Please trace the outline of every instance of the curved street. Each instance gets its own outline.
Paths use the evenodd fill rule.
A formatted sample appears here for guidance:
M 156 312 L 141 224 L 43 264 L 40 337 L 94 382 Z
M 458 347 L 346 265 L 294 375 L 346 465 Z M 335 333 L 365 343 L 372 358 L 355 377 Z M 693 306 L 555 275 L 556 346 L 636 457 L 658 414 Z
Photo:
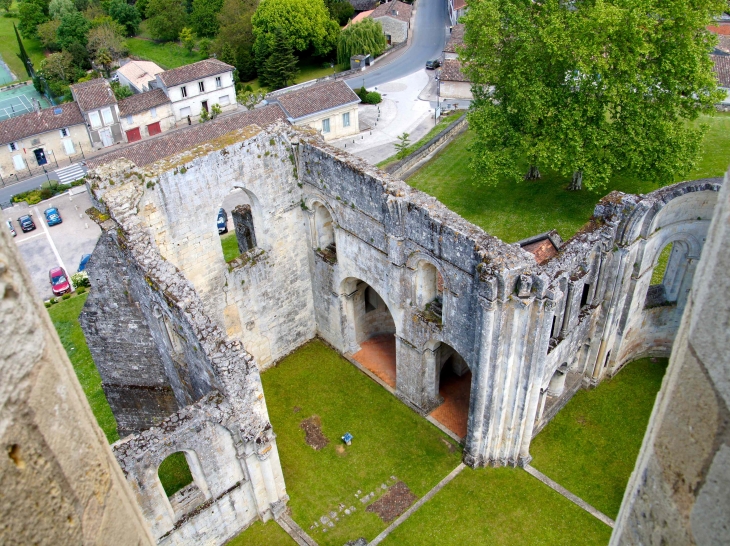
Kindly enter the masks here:
M 449 33 L 448 28 L 450 24 L 447 7 L 447 0 L 417 0 L 414 4 L 416 8 L 415 22 L 409 30 L 412 34 L 412 41 L 405 51 L 392 53 L 397 56 L 394 60 L 384 59 L 385 64 L 380 68 L 376 62 L 374 68 L 346 80 L 347 84 L 352 88 L 363 86 L 369 89 L 387 82 L 402 78 L 424 68 L 426 61 L 440 57 Z

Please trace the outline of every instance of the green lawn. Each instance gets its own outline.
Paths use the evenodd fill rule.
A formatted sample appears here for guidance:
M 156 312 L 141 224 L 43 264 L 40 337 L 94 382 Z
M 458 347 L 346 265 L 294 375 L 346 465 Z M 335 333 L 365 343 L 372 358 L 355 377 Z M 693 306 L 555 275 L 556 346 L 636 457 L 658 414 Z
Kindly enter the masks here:
M 220 237 L 225 261 L 229 262 L 240 256 L 240 252 L 238 247 L 238 243 L 234 232 L 230 232 L 225 234 Z
M 204 58 L 197 52 L 189 53 L 186 49 L 174 42 L 164 43 L 160 43 L 149 40 L 138 38 L 128 38 L 127 45 L 131 56 L 140 59 L 154 62 L 164 69 L 171 69 L 202 60 Z
M 20 19 L 0 16 L 0 54 L 5 62 L 20 81 L 24 81 L 29 79 L 22 62 L 18 56 L 19 52 L 19 48 L 13 27 L 13 23 L 18 24 Z M 39 40 L 33 39 L 22 38 L 25 49 L 33 64 L 37 71 L 40 67 L 40 63 L 44 58 L 43 48 Z M 17 13 L 17 3 L 13 3 L 12 10 Z
M 60 339 L 69 357 L 96 419 L 111 444 L 119 439 L 116 422 L 101 386 L 101 378 L 95 365 L 78 321 L 78 317 L 86 300 L 88 293 L 59 302 L 48 309 L 51 318 L 58 333 Z
M 420 498 L 460 463 L 461 452 L 449 438 L 320 341 L 313 341 L 293 353 L 262 375 L 268 410 L 274 428 L 290 501 L 293 519 L 321 545 L 341 546 L 347 541 L 363 537 L 370 540 L 387 526 L 374 514 L 369 512 L 354 494 L 382 493 L 381 484 L 392 484 L 391 475 L 402 481 Z M 314 416 L 320 417 L 322 431 L 330 443 L 318 452 L 307 445 L 299 423 Z M 313 523 L 340 506 L 357 508 L 353 515 L 339 514 L 340 521 L 325 534 L 322 525 L 312 530 Z M 351 445 L 345 448 L 340 438 L 348 431 L 355 437 Z
M 509 243 L 555 228 L 565 240 L 570 237 L 591 217 L 595 205 L 600 198 L 614 189 L 630 193 L 647 193 L 658 188 L 655 184 L 616 176 L 609 188 L 596 192 L 587 191 L 571 192 L 566 190 L 569 179 L 544 171 L 542 181 L 499 184 L 495 187 L 479 185 L 469 166 L 470 155 L 467 148 L 474 138 L 468 131 L 454 141 L 408 180 L 410 185 L 437 198 L 449 208 L 490 233 Z M 701 118 L 711 126 L 703 144 L 703 154 L 696 168 L 684 178 L 688 180 L 706 177 L 722 176 L 730 163 L 730 114 Z
M 336 71 L 339 72 L 347 69 L 349 67 L 336 66 L 334 69 L 328 66 L 330 65 L 324 66 L 324 61 L 314 62 L 300 61 L 298 65 L 299 71 L 295 79 L 295 84 L 302 83 L 307 81 L 324 77 L 331 75 Z M 248 82 L 244 82 L 243 85 L 250 85 L 253 91 L 260 89 L 258 78 L 257 78 Z
M 383 546 L 472 545 L 577 545 L 606 545 L 612 533 L 610 528 L 521 469 L 506 468 L 473 470 L 467 467 L 462 472 L 383 541 Z
M 616 518 L 629 477 L 634 468 L 652 409 L 668 363 L 666 359 L 642 359 L 630 363 L 612 379 L 604 382 L 595 389 L 588 391 L 580 390 L 531 443 L 532 465 L 567 489 L 610 517 Z
M 193 480 L 186 458 L 183 452 L 175 452 L 167 457 L 160 465 L 158 469 L 158 476 L 167 495 L 169 497 L 192 482 Z
M 673 244 L 671 243 L 664 247 L 661 252 L 657 260 L 657 263 L 653 270 L 652 274 L 651 285 L 655 285 L 663 283 L 663 279 L 671 252 Z
M 240 534 L 226 543 L 226 546 L 295 546 L 296 544 L 292 538 L 273 520 L 270 520 L 266 523 L 256 522 Z
M 445 116 L 441 117 L 438 123 L 423 137 L 416 142 L 412 144 L 405 150 L 404 157 L 420 149 L 441 131 L 445 129 L 450 124 L 455 121 L 464 114 L 464 111 L 457 111 Z M 396 154 L 384 160 L 377 164 L 378 167 L 382 168 L 399 160 Z

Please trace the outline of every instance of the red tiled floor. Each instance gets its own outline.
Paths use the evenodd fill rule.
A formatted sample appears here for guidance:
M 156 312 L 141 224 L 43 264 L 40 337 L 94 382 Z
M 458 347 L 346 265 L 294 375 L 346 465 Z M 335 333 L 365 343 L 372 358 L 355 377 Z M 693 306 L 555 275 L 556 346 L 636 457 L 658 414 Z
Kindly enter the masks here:
M 361 343 L 360 344 L 361 350 L 354 354 L 352 358 L 369 370 L 391 387 L 396 388 L 396 350 L 395 337 L 392 333 L 373 337 Z
M 444 403 L 434 410 L 430 415 L 461 438 L 466 437 L 469 406 L 471 379 L 471 372 L 465 373 L 462 377 L 458 377 L 450 368 L 446 368 L 442 373 L 440 380 L 439 393 L 444 399 Z

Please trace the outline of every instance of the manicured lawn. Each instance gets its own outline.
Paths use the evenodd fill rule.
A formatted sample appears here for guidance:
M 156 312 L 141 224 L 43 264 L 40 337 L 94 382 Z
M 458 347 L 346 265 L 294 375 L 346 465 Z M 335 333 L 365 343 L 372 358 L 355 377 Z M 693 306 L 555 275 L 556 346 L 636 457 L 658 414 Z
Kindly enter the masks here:
M 158 469 L 158 475 L 165 491 L 168 497 L 169 497 L 192 482 L 193 480 L 187 461 L 183 452 L 175 452 L 166 458 L 160 465 Z
M 383 541 L 383 546 L 472 545 L 603 545 L 607 544 L 611 534 L 610 528 L 521 469 L 503 468 L 474 469 L 466 468 L 455 478 Z
M 347 67 L 339 67 L 332 68 L 328 66 L 323 66 L 325 61 L 315 62 L 300 61 L 298 66 L 299 72 L 295 79 L 295 84 L 300 83 L 319 78 L 325 77 L 331 75 L 336 71 L 338 72 L 346 69 Z M 257 78 L 248 82 L 244 82 L 243 85 L 250 85 L 253 91 L 260 89 L 258 78 Z
M 95 365 L 78 321 L 78 317 L 86 300 L 88 293 L 59 302 L 48 309 L 51 318 L 58 333 L 60 339 L 69 357 L 96 419 L 111 444 L 119 439 L 116 422 L 101 386 L 101 378 Z
M 403 482 L 420 498 L 460 463 L 461 452 L 450 439 L 320 341 L 313 341 L 299 349 L 262 375 L 268 410 L 274 428 L 290 501 L 293 519 L 321 545 L 342 546 L 345 542 L 362 537 L 370 540 L 386 527 L 376 514 L 365 511 L 365 505 L 354 495 L 359 491 L 364 495 L 374 491 L 376 500 L 382 493 L 381 484 L 393 485 L 392 475 Z M 305 443 L 305 435 L 299 423 L 314 416 L 320 418 L 322 431 L 330 443 L 318 452 Z M 323 533 L 323 525 L 310 529 L 314 522 L 341 506 L 357 508 L 353 515 L 338 514 L 340 521 Z M 348 431 L 355 437 L 351 446 L 345 447 L 340 439 Z
M 24 81 L 29 79 L 22 62 L 18 56 L 19 52 L 19 48 L 13 27 L 13 22 L 17 26 L 19 22 L 19 18 L 7 18 L 0 15 L 0 54 L 5 62 L 20 81 Z M 36 39 L 29 39 L 21 37 L 27 53 L 33 63 L 36 70 L 40 69 L 40 63 L 44 58 L 43 48 L 40 42 Z M 12 10 L 17 13 L 17 3 L 13 3 Z
M 257 521 L 247 529 L 227 543 L 226 546 L 294 546 L 297 544 L 275 521 L 271 520 L 265 523 Z
M 146 60 L 154 62 L 164 69 L 170 69 L 202 60 L 203 58 L 198 52 L 188 53 L 186 49 L 174 42 L 166 43 L 159 43 L 152 41 L 139 38 L 128 38 L 127 45 L 131 56 L 142 60 Z
M 488 232 L 510 243 L 555 228 L 564 239 L 571 237 L 590 217 L 598 200 L 613 189 L 630 193 L 647 193 L 659 187 L 654 184 L 618 176 L 612 182 L 609 188 L 595 192 L 588 191 L 572 192 L 566 190 L 569 180 L 550 172 L 543 172 L 543 179 L 535 182 L 524 181 L 517 184 L 503 182 L 494 187 L 479 185 L 469 166 L 470 154 L 466 148 L 474 139 L 469 131 L 454 141 L 408 180 L 409 184 L 437 198 L 451 209 Z M 688 180 L 707 177 L 722 176 L 730 164 L 730 114 L 719 114 L 713 117 L 705 117 L 701 120 L 711 125 L 703 144 L 703 154 L 696 168 L 683 179 Z
M 223 250 L 225 262 L 229 262 L 240 256 L 240 252 L 238 247 L 238 243 L 234 232 L 230 232 L 221 236 L 221 243 Z
M 673 245 L 670 243 L 663 248 L 657 260 L 657 264 L 654 268 L 652 274 L 651 284 L 654 285 L 661 284 L 664 276 Z
M 616 518 L 630 474 L 634 468 L 652 409 L 668 363 L 667 359 L 642 359 L 630 363 L 612 379 L 601 384 L 595 390 L 578 392 L 573 398 L 532 442 L 530 449 L 533 466 L 610 517 Z
M 464 111 L 458 111 L 442 117 L 441 117 L 438 123 L 423 137 L 408 147 L 402 157 L 404 157 L 420 149 L 432 138 L 447 127 L 448 125 L 457 120 L 460 116 L 464 114 Z M 377 166 L 382 168 L 398 160 L 397 154 L 378 163 Z

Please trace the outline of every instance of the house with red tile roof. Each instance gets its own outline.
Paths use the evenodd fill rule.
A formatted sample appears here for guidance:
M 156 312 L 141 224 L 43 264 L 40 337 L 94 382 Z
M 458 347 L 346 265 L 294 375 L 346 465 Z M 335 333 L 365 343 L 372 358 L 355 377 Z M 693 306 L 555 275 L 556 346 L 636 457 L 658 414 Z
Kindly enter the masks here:
M 407 41 L 410 25 L 410 21 L 412 13 L 412 5 L 396 0 L 380 4 L 370 15 L 371 18 L 380 22 L 389 45 L 393 45 Z
M 113 91 L 107 81 L 101 77 L 89 81 L 75 84 L 70 86 L 73 97 L 76 102 L 86 121 L 92 146 L 97 149 L 126 141 L 119 120 L 119 112 L 116 98 Z

